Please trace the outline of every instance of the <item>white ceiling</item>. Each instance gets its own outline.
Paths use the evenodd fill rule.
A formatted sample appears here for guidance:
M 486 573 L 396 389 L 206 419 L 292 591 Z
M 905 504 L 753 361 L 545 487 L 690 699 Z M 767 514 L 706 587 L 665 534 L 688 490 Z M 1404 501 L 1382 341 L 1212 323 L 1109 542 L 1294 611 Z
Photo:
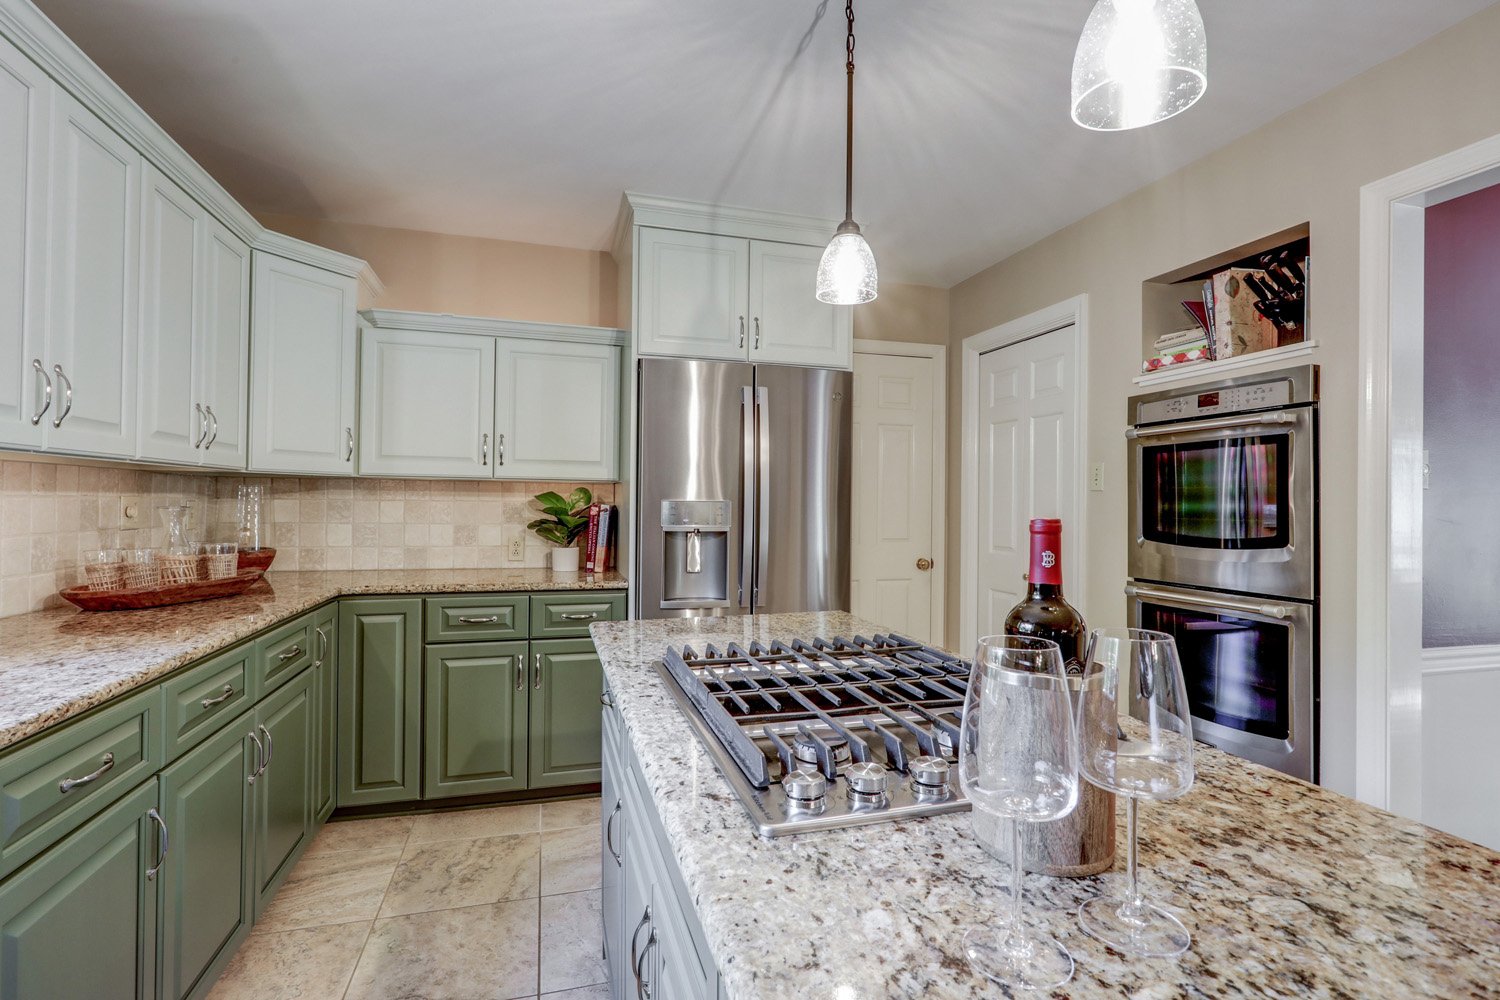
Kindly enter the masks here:
M 244 0 L 38 0 L 38 4 L 231 192 L 253 209 L 381 225 L 588 248 L 606 248 L 622 190 L 836 217 L 843 213 L 843 8 L 834 0 Z M 1200 0 L 1210 43 L 1210 89 L 1198 106 L 1168 123 L 1134 133 L 1100 135 L 1074 127 L 1068 113 L 1071 53 L 1093 0 L 858 0 L 855 210 L 888 278 L 948 286 L 1486 7 L 1492 0 Z

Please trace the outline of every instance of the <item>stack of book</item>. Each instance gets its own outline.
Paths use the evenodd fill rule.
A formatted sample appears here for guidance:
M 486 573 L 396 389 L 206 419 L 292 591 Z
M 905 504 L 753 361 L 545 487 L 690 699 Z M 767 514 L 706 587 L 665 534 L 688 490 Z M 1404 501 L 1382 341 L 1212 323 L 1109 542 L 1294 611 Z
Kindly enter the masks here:
M 1209 346 L 1211 342 L 1203 328 L 1191 328 L 1163 335 L 1157 338 L 1154 343 L 1156 354 L 1143 362 L 1142 372 L 1156 371 L 1161 368 L 1210 360 Z
M 588 512 L 588 524 L 583 569 L 585 573 L 603 573 L 614 563 L 613 533 L 618 519 L 617 508 L 614 504 L 596 502 L 590 505 Z

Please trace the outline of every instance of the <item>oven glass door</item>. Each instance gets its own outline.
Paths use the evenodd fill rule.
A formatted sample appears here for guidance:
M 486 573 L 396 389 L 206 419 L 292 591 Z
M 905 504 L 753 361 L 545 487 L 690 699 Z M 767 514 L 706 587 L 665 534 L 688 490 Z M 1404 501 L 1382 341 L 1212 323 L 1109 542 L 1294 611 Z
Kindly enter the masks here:
M 1290 543 L 1288 482 L 1291 465 L 1291 434 L 1272 432 L 1164 443 L 1141 443 L 1141 533 L 1148 542 L 1217 550 L 1282 549 Z

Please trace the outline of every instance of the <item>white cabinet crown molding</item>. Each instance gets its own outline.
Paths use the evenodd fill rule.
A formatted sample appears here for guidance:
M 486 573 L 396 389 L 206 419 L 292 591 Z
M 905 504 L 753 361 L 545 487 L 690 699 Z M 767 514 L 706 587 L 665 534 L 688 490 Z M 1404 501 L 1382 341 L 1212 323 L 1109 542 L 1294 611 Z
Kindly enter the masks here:
M 629 340 L 629 332 L 618 329 L 567 324 L 558 324 L 394 310 L 369 309 L 359 313 L 372 327 L 381 329 L 465 334 L 556 342 L 568 342 L 625 346 Z
M 334 273 L 357 279 L 367 294 L 377 298 L 384 290 L 383 284 L 365 260 L 336 251 L 267 229 L 262 228 L 251 242 L 252 249 L 313 266 Z
M 710 204 L 628 191 L 623 195 L 612 244 L 617 260 L 628 242 L 631 226 L 638 226 L 706 233 L 812 246 L 823 246 L 831 238 L 838 224 L 835 220 L 776 211 Z

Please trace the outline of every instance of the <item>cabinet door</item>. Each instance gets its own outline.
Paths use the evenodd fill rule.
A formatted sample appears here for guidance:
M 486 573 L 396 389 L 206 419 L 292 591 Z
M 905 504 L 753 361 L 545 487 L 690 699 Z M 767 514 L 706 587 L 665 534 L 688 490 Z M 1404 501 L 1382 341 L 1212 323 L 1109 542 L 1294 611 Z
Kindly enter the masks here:
M 514 790 L 527 788 L 527 645 L 526 641 L 429 645 L 425 655 L 424 699 L 426 731 L 423 795 L 426 799 Z
M 623 863 L 621 876 L 623 917 L 621 939 L 620 983 L 612 992 L 616 996 L 632 998 L 654 994 L 653 986 L 657 980 L 655 962 L 655 930 L 653 926 L 651 869 L 643 853 L 645 845 L 642 828 L 634 815 L 623 839 Z
M 169 1000 L 180 1000 L 223 968 L 249 930 L 253 917 L 253 875 L 252 776 L 259 764 L 249 735 L 254 731 L 254 712 L 248 712 L 160 773 L 161 811 L 170 834 L 170 846 L 161 874 L 161 996 Z
M 532 683 L 530 717 L 529 785 L 530 789 L 600 782 L 601 728 L 600 695 L 603 688 L 603 670 L 591 639 L 563 639 L 532 641 Z
M 47 381 L 40 372 L 45 314 L 45 238 L 49 149 L 49 116 L 52 82 L 41 70 L 5 39 L 0 37 L 0 444 L 30 448 L 42 445 L 44 424 L 32 417 L 53 401 L 45 392 Z
M 421 599 L 373 599 L 341 600 L 339 621 L 338 806 L 417 800 L 420 796 L 421 721 L 420 714 L 421 672 Z
M 138 153 L 70 95 L 59 89 L 54 91 L 50 199 L 47 337 L 43 362 L 56 383 L 52 416 L 45 432 L 48 449 L 120 457 L 135 456 L 135 435 L 139 268 L 139 216 L 142 162 Z
M 315 659 L 313 664 L 317 722 L 317 731 L 314 772 L 315 792 L 315 820 L 319 823 L 325 822 L 335 807 L 336 795 L 338 657 L 338 612 L 335 604 L 319 612 L 314 627 Z
M 619 442 L 619 393 L 621 349 L 613 346 L 499 338 L 496 353 L 496 457 L 494 469 L 496 477 L 535 480 L 612 480 L 617 477 Z
M 494 338 L 459 334 L 366 329 L 361 336 L 359 473 L 372 475 L 485 478 L 491 475 L 495 423 Z
M 601 842 L 601 908 L 605 947 L 605 957 L 612 997 L 624 995 L 615 987 L 624 982 L 625 958 L 622 942 L 624 915 L 623 852 L 627 820 L 620 783 L 622 772 L 613 743 L 606 742 L 602 749 L 600 838 Z
M 353 473 L 356 279 L 257 251 L 253 252 L 250 431 L 250 467 L 252 471 L 345 475 Z
M 747 350 L 749 241 L 739 238 L 641 227 L 637 231 L 637 347 L 639 354 L 744 361 Z
M 314 702 L 315 671 L 308 668 L 265 700 L 256 712 L 256 728 L 264 742 L 266 757 L 255 784 L 255 914 L 257 918 L 311 839 L 314 828 L 314 752 L 316 744 Z
M 142 197 L 139 458 L 182 463 L 198 463 L 210 429 L 196 378 L 202 363 L 197 325 L 197 264 L 202 252 L 205 212 L 170 179 L 149 164 L 145 165 Z
M 146 814 L 157 806 L 157 782 L 151 781 L 62 841 L 27 868 L 0 885 L 0 1000 L 34 1000 L 38 998 L 153 998 L 155 991 L 157 888 L 148 871 L 157 861 L 161 846 L 158 825 Z
M 203 465 L 243 470 L 247 460 L 247 403 L 250 315 L 250 248 L 214 217 L 206 215 L 200 276 L 200 300 L 198 394 L 209 418 L 209 432 L 201 451 Z
M 749 288 L 751 323 L 750 357 L 751 361 L 847 369 L 852 368 L 852 307 L 827 305 L 815 298 L 816 273 L 823 248 L 751 240 L 749 252 Z

